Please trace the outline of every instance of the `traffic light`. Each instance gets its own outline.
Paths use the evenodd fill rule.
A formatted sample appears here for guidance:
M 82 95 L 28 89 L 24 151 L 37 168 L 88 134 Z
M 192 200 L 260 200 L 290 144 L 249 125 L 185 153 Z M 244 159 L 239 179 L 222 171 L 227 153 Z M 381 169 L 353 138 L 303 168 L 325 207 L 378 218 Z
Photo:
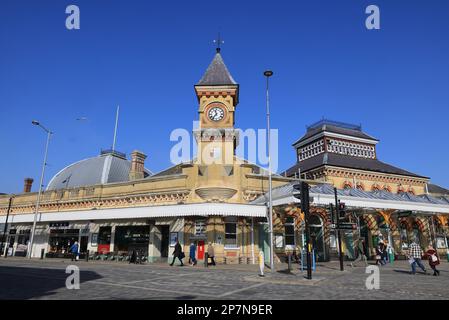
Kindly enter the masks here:
M 338 216 L 340 219 L 344 219 L 346 214 L 345 207 L 345 203 L 341 202 L 339 202 L 338 205 Z
M 305 182 L 301 182 L 301 183 L 293 185 L 294 193 L 293 191 L 293 196 L 298 199 L 300 200 L 301 206 L 301 210 L 306 216 L 309 212 L 309 200 L 310 202 L 309 195 L 309 185 Z

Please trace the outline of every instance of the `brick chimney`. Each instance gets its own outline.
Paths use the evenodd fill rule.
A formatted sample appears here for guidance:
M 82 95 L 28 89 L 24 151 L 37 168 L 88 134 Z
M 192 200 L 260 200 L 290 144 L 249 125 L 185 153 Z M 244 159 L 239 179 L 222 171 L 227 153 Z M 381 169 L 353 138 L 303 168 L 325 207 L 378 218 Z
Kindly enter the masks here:
M 136 180 L 145 178 L 144 177 L 144 163 L 147 156 L 143 153 L 137 150 L 134 150 L 131 154 L 131 166 L 129 174 L 129 177 L 130 181 Z
M 24 188 L 23 192 L 26 193 L 32 192 L 31 191 L 32 185 L 34 180 L 31 178 L 25 178 L 24 181 Z

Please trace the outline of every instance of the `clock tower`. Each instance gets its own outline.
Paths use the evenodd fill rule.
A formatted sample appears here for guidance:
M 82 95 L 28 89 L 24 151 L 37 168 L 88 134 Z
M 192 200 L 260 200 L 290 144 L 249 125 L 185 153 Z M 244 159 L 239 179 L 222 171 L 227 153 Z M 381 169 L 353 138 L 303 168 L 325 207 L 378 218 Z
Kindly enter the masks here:
M 229 72 L 224 62 L 218 47 L 212 61 L 200 81 L 194 86 L 199 105 L 199 127 L 195 133 L 195 137 L 198 144 L 198 153 L 197 157 L 199 164 L 208 165 L 232 165 L 238 140 L 237 134 L 234 128 L 235 118 L 235 109 L 238 103 L 239 93 L 239 86 Z

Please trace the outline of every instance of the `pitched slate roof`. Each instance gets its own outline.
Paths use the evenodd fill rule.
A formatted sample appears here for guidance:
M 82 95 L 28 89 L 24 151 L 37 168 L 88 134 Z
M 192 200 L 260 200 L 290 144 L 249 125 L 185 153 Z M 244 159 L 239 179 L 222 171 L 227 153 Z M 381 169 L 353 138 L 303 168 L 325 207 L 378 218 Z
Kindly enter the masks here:
M 292 145 L 295 145 L 309 138 L 322 132 L 327 132 L 345 135 L 353 137 L 366 139 L 375 141 L 379 141 L 379 140 L 369 135 L 362 131 L 361 126 L 357 126 L 324 119 L 312 125 L 307 127 L 307 131 L 304 136 L 303 136 Z
M 376 159 L 364 158 L 352 156 L 330 153 L 326 152 L 300 162 L 296 164 L 281 174 L 290 177 L 295 175 L 298 171 L 299 168 L 302 174 L 308 171 L 325 165 L 370 171 L 392 174 L 414 177 L 427 178 L 427 177 L 416 174 L 388 164 L 380 161 Z
M 445 197 L 433 197 L 429 195 L 415 195 L 407 193 L 397 194 L 391 193 L 383 190 L 373 191 L 364 191 L 352 188 L 354 189 L 337 189 L 337 196 L 347 196 L 357 198 L 380 200 L 385 200 L 407 202 L 430 204 L 436 204 L 445 206 L 449 205 L 449 203 Z M 295 181 L 279 187 L 273 188 L 272 193 L 273 199 L 283 198 L 292 195 L 295 191 L 293 187 L 299 181 Z M 310 187 L 310 193 L 312 196 L 321 194 L 332 195 L 334 194 L 334 189 L 332 185 L 328 184 L 319 184 Z M 255 200 L 250 203 L 252 204 L 266 204 L 268 200 L 268 192 L 264 195 L 262 195 Z
M 203 76 L 196 85 L 198 86 L 219 85 L 237 85 L 236 81 L 233 78 L 229 72 L 226 66 L 220 53 L 218 51 L 214 57 Z
M 449 190 L 437 185 L 433 184 L 428 184 L 427 187 L 428 187 L 428 191 L 429 193 L 440 194 L 449 195 Z

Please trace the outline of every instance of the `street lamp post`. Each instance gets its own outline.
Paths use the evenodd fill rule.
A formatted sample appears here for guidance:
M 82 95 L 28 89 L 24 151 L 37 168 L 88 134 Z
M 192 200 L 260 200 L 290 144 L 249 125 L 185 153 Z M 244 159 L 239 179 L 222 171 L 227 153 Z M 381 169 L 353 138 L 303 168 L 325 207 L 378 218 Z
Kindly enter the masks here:
M 8 206 L 6 218 L 3 232 L 3 236 L 0 247 L 0 256 L 1 256 L 3 252 L 2 250 L 5 249 L 5 258 L 7 257 L 8 249 L 8 248 L 7 229 L 9 217 L 13 199 L 14 199 L 15 195 L 11 195 L 9 199 L 9 204 Z
M 268 216 L 269 222 L 269 230 L 270 252 L 270 266 L 271 272 L 274 272 L 274 256 L 273 233 L 273 218 L 272 195 L 272 179 L 271 156 L 271 152 L 270 129 L 270 120 L 269 97 L 269 79 L 273 74 L 272 70 L 267 70 L 263 73 L 266 78 L 266 104 L 267 126 L 267 135 L 268 143 L 267 141 L 268 153 L 269 177 L 269 204 L 268 208 L 269 212 Z
M 30 260 L 32 256 L 32 254 L 33 246 L 37 220 L 37 216 L 39 211 L 40 204 L 44 177 L 46 164 L 47 164 L 47 159 L 48 149 L 50 138 L 53 133 L 42 125 L 41 123 L 33 119 L 32 124 L 40 127 L 47 133 L 47 137 L 45 151 L 44 158 L 40 180 L 39 189 L 36 205 L 33 224 L 30 241 L 29 249 L 27 255 Z

